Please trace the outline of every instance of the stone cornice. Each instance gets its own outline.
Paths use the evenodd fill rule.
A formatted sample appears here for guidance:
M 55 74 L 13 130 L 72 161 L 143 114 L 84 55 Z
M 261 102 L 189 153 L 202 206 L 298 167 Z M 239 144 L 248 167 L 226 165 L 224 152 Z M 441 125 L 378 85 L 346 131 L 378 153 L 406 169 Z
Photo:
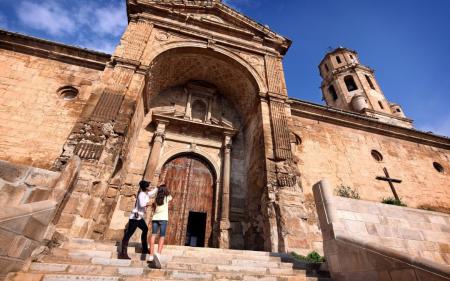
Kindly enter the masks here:
M 289 99 L 290 103 L 292 115 L 316 120 L 331 123 L 338 125 L 361 130 L 405 140 L 413 142 L 432 146 L 450 150 L 450 138 L 416 130 L 389 124 L 379 121 L 375 118 L 355 113 L 324 106 L 308 102 L 295 99 Z
M 235 40 L 221 36 L 216 35 L 212 36 L 208 31 L 203 31 L 195 28 L 191 28 L 183 24 L 175 22 L 169 22 L 168 20 L 148 14 L 144 14 L 142 15 L 136 16 L 136 19 L 143 20 L 147 20 L 151 22 L 154 26 L 172 32 L 190 36 L 197 38 L 204 41 L 206 45 L 213 37 L 214 44 L 229 47 L 231 47 L 235 49 L 260 55 L 272 54 L 278 56 L 278 53 L 266 47 L 258 47 L 254 45 L 247 43 L 242 40 Z
M 15 33 L 0 29 L 0 48 L 32 55 L 55 60 L 71 64 L 77 65 L 94 69 L 103 70 L 111 59 L 111 55 L 99 52 L 59 43 L 21 34 Z
M 187 1 L 176 0 L 172 1 L 138 0 L 127 0 L 127 11 L 129 19 L 136 15 L 146 13 L 153 11 L 165 14 L 165 18 L 169 19 L 169 17 L 174 18 L 184 24 L 182 28 L 186 28 L 186 22 L 189 21 L 195 25 L 202 25 L 206 24 L 224 32 L 239 34 L 244 38 L 251 42 L 257 42 L 277 50 L 279 54 L 284 55 L 289 48 L 292 42 L 288 39 L 272 31 L 266 26 L 260 24 L 245 16 L 224 4 L 217 1 L 196 1 L 193 3 L 187 3 Z M 242 25 L 246 28 L 236 26 L 201 20 L 196 19 L 192 17 L 190 11 L 195 12 L 203 11 L 208 12 L 212 15 L 223 14 Z

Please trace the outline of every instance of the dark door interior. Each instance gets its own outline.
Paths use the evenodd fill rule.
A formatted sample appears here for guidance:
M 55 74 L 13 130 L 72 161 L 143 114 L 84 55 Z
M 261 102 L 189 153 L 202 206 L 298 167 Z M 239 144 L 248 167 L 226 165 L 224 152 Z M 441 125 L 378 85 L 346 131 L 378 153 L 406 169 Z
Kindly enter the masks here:
M 185 246 L 199 247 L 203 247 L 205 244 L 205 238 L 206 226 L 207 214 L 200 212 L 193 212 L 189 212 L 187 229 L 186 236 L 186 241 Z

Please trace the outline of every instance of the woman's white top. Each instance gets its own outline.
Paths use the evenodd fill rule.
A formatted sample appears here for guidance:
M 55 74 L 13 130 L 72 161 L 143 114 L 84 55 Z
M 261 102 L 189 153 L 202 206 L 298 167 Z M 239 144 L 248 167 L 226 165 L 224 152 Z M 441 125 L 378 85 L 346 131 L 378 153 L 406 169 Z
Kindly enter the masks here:
M 164 197 L 163 205 L 159 206 L 157 205 L 155 209 L 155 211 L 152 218 L 153 221 L 168 221 L 169 217 L 168 212 L 168 207 L 169 203 L 172 199 L 172 197 L 171 195 Z
M 158 190 L 159 189 L 155 188 L 154 189 L 148 192 L 139 192 L 139 194 L 137 200 L 135 204 L 135 208 L 132 211 L 130 215 L 129 219 L 140 220 L 144 218 L 145 213 L 147 205 L 149 202 L 151 197 L 155 196 Z M 139 214 L 138 215 L 137 218 L 135 217 L 135 213 Z

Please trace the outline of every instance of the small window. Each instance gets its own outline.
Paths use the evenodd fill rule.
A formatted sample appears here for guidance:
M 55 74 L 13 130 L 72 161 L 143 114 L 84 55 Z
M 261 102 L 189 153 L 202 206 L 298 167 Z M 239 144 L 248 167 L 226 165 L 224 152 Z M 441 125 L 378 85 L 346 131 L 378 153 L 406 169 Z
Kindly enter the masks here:
M 330 85 L 328 88 L 328 90 L 334 101 L 336 101 L 338 98 L 337 94 L 333 85 Z
M 329 68 L 327 64 L 325 64 L 324 67 L 327 72 L 329 71 Z
M 440 173 L 444 173 L 444 169 L 442 165 L 436 162 L 433 162 L 433 165 L 437 172 L 438 171 Z
M 375 150 L 372 150 L 371 153 L 372 157 L 378 162 L 381 162 L 383 160 L 383 156 L 382 155 L 379 151 Z
M 336 60 L 339 65 L 341 62 L 342 62 L 340 56 L 336 56 Z
M 379 107 L 382 109 L 384 109 L 384 107 L 381 101 L 378 101 Z
M 344 80 L 345 83 L 348 91 L 350 92 L 358 89 L 354 80 L 353 76 L 349 75 L 345 77 Z
M 350 59 L 353 59 L 353 57 L 350 53 L 349 55 Z
M 400 113 L 402 111 L 400 110 L 402 109 L 398 108 L 395 110 Z
M 371 79 L 368 75 L 365 75 L 367 81 L 371 89 L 375 90 L 375 87 Z
M 71 86 L 64 86 L 60 88 L 59 88 L 57 92 L 60 98 L 61 98 L 68 101 L 71 100 L 75 99 L 78 96 L 79 92 L 75 87 Z

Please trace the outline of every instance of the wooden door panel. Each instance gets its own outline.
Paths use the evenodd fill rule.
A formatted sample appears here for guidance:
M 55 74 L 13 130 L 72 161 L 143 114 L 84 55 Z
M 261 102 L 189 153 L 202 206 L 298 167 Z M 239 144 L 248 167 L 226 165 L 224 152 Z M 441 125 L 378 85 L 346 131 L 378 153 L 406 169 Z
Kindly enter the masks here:
M 169 205 L 169 221 L 167 231 L 166 240 L 168 244 L 179 244 L 180 234 L 183 228 L 182 221 L 184 210 L 182 203 L 184 199 L 185 191 L 188 182 L 189 168 L 191 163 L 189 159 L 184 157 L 177 158 L 165 165 L 163 173 L 165 177 L 165 182 L 168 187 L 173 198 L 172 202 Z
M 206 246 L 210 239 L 212 228 L 212 222 L 214 190 L 214 179 L 208 164 L 194 156 L 187 155 L 175 158 L 164 165 L 161 175 L 165 183 L 173 196 L 173 200 L 169 206 L 169 220 L 166 238 L 167 244 L 184 245 L 189 214 L 190 211 L 197 212 L 202 212 L 207 214 L 207 223 L 205 233 L 205 242 Z

